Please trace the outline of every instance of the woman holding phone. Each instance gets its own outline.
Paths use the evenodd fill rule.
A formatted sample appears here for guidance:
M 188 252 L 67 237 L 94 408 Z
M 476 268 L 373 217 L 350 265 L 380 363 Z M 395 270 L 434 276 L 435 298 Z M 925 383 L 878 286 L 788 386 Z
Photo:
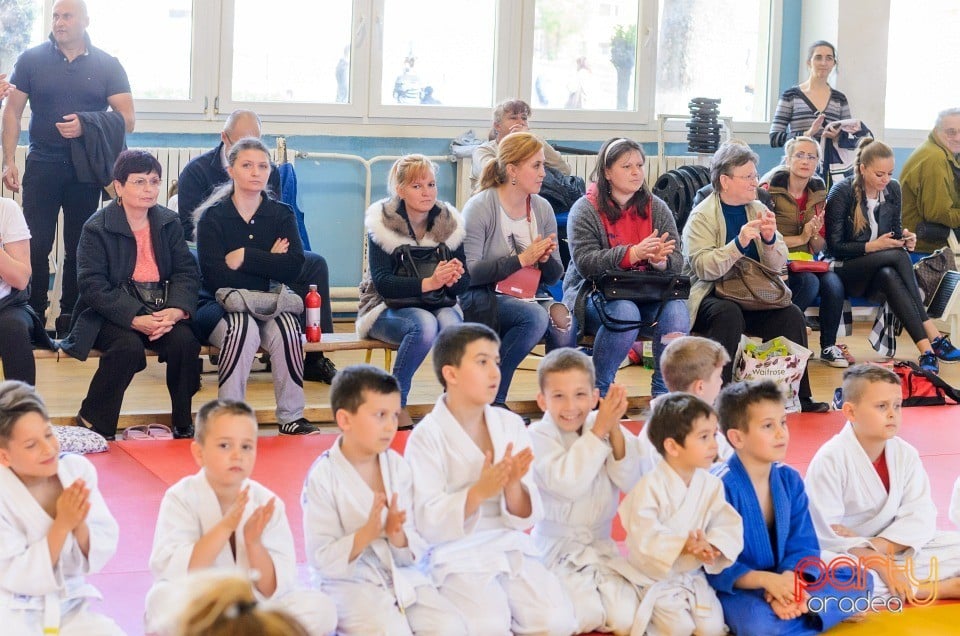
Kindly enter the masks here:
M 838 63 L 835 48 L 831 43 L 821 40 L 809 46 L 806 63 L 810 73 L 807 80 L 786 90 L 780 97 L 769 134 L 771 147 L 783 147 L 788 139 L 799 136 L 811 137 L 819 142 L 822 136 L 834 140 L 840 133 L 838 122 L 852 117 L 846 96 L 829 85 L 828 80 Z
M 954 347 L 947 336 L 941 335 L 934 323 L 927 315 L 918 287 L 908 252 L 914 251 L 917 235 L 902 226 L 900 183 L 892 178 L 894 170 L 893 150 L 885 143 L 865 137 L 859 144 L 854 165 L 856 174 L 839 182 L 830 189 L 826 204 L 826 237 L 829 254 L 843 265 L 837 271 L 848 293 L 855 296 L 883 296 L 895 316 L 901 322 L 920 352 L 919 367 L 935 373 L 939 371 L 939 361 L 954 363 L 960 361 L 960 351 Z

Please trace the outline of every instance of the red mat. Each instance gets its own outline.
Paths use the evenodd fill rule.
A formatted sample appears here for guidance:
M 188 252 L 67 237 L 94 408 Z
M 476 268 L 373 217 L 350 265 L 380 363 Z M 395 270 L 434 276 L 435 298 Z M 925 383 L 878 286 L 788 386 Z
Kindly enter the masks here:
M 186 440 L 166 441 L 130 441 L 111 444 L 111 452 L 89 456 L 98 470 L 101 490 L 121 528 L 121 539 L 117 554 L 102 574 L 90 578 L 103 593 L 106 600 L 100 609 L 112 616 L 131 634 L 142 632 L 143 597 L 151 582 L 148 561 L 160 499 L 168 486 L 197 470 Z M 947 515 L 953 484 L 960 469 L 960 437 L 953 428 L 960 417 L 960 406 L 904 409 L 902 436 L 919 450 L 932 483 L 932 493 L 939 510 L 938 528 L 953 529 Z M 285 503 L 294 538 L 298 563 L 305 563 L 299 498 L 304 479 L 315 458 L 334 443 L 336 433 L 304 437 L 261 437 L 258 443 L 258 458 L 252 477 L 274 491 Z M 844 418 L 839 412 L 826 415 L 789 415 L 791 438 L 787 461 L 803 473 L 816 449 L 843 426 Z M 409 433 L 397 434 L 393 447 L 402 453 Z M 623 541 L 624 535 L 619 520 L 615 518 L 613 532 L 615 539 Z M 627 428 L 636 434 L 642 429 L 642 422 L 628 422 Z M 300 565 L 301 579 L 307 581 L 305 567 Z

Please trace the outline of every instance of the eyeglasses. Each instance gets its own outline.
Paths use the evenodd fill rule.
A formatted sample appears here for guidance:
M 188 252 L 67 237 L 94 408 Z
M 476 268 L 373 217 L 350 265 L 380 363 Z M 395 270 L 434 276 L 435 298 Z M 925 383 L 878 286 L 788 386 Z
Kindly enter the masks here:
M 158 188 L 161 186 L 161 182 L 160 178 L 153 178 L 149 179 L 141 178 L 126 181 L 126 185 L 134 187 L 138 189 L 146 189 L 147 187 L 154 188 Z
M 732 178 L 740 179 L 752 182 L 759 182 L 759 175 L 756 173 L 748 175 L 725 175 Z
M 806 160 L 813 161 L 818 161 L 819 157 L 815 154 L 800 152 L 798 152 L 792 155 L 793 159 L 800 161 Z
M 960 129 L 949 128 L 947 129 L 942 129 L 941 131 L 944 136 L 952 138 L 960 136 Z

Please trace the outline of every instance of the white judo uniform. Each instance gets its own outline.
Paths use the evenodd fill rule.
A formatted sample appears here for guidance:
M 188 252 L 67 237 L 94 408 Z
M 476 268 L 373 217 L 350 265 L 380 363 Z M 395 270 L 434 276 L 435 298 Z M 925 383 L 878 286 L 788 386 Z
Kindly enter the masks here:
M 379 464 L 388 503 L 396 493 L 399 506 L 407 515 L 404 527 L 408 543 L 406 548 L 395 548 L 384 535 L 373 542 L 353 561 L 349 561 L 356 532 L 366 525 L 375 494 L 342 452 L 339 439 L 315 461 L 308 474 L 301 499 L 307 559 L 320 587 L 335 600 L 338 612 L 338 634 L 374 635 L 433 634 L 437 635 L 462 634 L 468 631 L 457 609 L 439 594 L 429 577 L 415 566 L 426 554 L 427 546 L 416 530 L 414 519 L 412 473 L 404 458 L 390 449 L 379 455 Z
M 619 506 L 620 520 L 626 531 L 629 561 L 640 574 L 634 582 L 643 587 L 640 606 L 631 632 L 634 636 L 668 634 L 724 634 L 726 629 L 719 600 L 707 581 L 704 572 L 719 573 L 734 562 L 743 548 L 743 528 L 741 516 L 726 500 L 722 481 L 704 470 L 696 470 L 688 487 L 667 462 L 661 460 L 652 472 L 645 475 Z M 691 555 L 681 554 L 690 532 L 698 529 L 703 531 L 707 539 L 721 554 L 712 565 L 707 565 Z
M 182 579 L 188 574 L 188 565 L 196 542 L 222 520 L 223 514 L 215 492 L 201 469 L 198 473 L 185 477 L 168 489 L 161 502 L 149 564 L 155 583 L 147 594 L 145 621 L 148 632 L 167 633 L 189 600 L 183 593 Z M 226 570 L 233 569 L 247 575 L 251 569 L 243 536 L 243 528 L 254 510 L 276 497 L 274 512 L 261 537 L 262 543 L 271 556 L 275 570 L 277 589 L 268 600 L 256 592 L 258 599 L 267 605 L 285 610 L 296 618 L 314 635 L 333 633 L 336 627 L 336 609 L 332 600 L 318 590 L 300 589 L 298 585 L 293 538 L 282 500 L 260 483 L 247 479 L 242 486 L 249 487 L 249 500 L 235 534 L 235 558 L 228 541 L 217 556 L 213 567 Z
M 849 423 L 816 452 L 807 470 L 805 484 L 810 503 L 810 511 L 821 546 L 824 561 L 859 547 L 872 547 L 867 538 L 880 537 L 909 547 L 895 559 L 902 564 L 907 557 L 911 559 L 915 577 L 920 581 L 928 577 L 932 557 L 936 557 L 938 567 L 937 580 L 960 576 L 960 533 L 936 530 L 937 511 L 932 499 L 929 479 L 916 449 L 897 436 L 886 441 L 885 449 L 890 485 L 889 494 Z M 850 538 L 838 536 L 830 526 L 843 525 L 858 535 Z M 876 597 L 889 594 L 885 583 L 875 575 L 874 580 Z
M 637 437 L 621 426 L 625 442 L 625 456 L 619 461 L 614 459 L 611 445 L 590 432 L 595 424 L 597 413 L 592 411 L 584 424 L 582 434 L 564 431 L 557 427 L 549 413 L 528 428 L 535 452 L 534 475 L 543 502 L 544 516 L 535 525 L 531 535 L 541 552 L 544 563 L 556 574 L 570 597 L 578 623 L 578 632 L 602 631 L 623 634 L 629 633 L 639 604 L 639 590 L 624 573 L 632 569 L 611 537 L 612 524 L 622 492 L 629 492 L 641 477 L 641 444 Z
M 77 478 L 82 478 L 90 492 L 90 510 L 86 519 L 90 537 L 89 553 L 84 557 L 73 534 L 68 535 L 55 566 L 51 561 L 47 540 L 47 535 L 54 520 L 47 513 L 22 482 L 9 468 L 0 465 L 0 615 L 0 633 L 30 636 L 56 632 L 57 627 L 61 636 L 88 635 L 107 636 L 124 633 L 114 621 L 102 615 L 87 611 L 88 600 L 102 598 L 99 592 L 84 579 L 87 574 L 99 572 L 114 554 L 118 543 L 119 529 L 97 487 L 97 474 L 93 465 L 81 455 L 66 454 L 59 458 L 58 475 L 63 488 L 69 487 Z
M 523 488 L 529 493 L 533 511 L 529 517 L 521 518 L 509 513 L 502 495 L 485 501 L 473 516 L 465 517 L 465 507 L 468 489 L 479 479 L 485 457 L 447 408 L 444 396 L 440 396 L 432 412 L 415 427 L 406 446 L 405 455 L 413 471 L 416 525 L 422 537 L 432 546 L 428 555 L 429 570 L 442 595 L 460 610 L 470 634 L 572 634 L 577 626 L 570 602 L 559 581 L 539 560 L 539 553 L 531 538 L 522 532 L 542 518 L 543 505 L 531 469 L 522 479 Z M 530 438 L 519 416 L 504 409 L 486 407 L 485 419 L 494 450 L 494 462 L 502 460 L 507 444 L 513 443 L 514 453 L 531 446 Z

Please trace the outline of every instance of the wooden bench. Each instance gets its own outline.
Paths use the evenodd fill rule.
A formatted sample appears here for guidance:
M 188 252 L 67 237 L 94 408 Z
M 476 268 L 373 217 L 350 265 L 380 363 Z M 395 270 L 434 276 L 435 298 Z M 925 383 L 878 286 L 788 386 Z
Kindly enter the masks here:
M 327 353 L 341 351 L 347 351 L 366 350 L 365 361 L 370 364 L 374 350 L 384 350 L 384 368 L 389 372 L 392 366 L 392 353 L 399 347 L 379 340 L 359 337 L 354 333 L 324 333 L 320 342 L 314 343 L 304 343 L 303 348 L 306 353 L 318 352 Z M 34 356 L 35 360 L 70 358 L 66 353 L 44 349 L 34 349 Z M 208 345 L 201 347 L 200 356 L 215 355 L 219 353 L 219 348 Z M 98 358 L 102 354 L 97 350 L 91 350 L 89 358 Z M 157 356 L 157 352 L 147 349 L 145 354 L 149 357 Z M 0 379 L 2 379 L 2 369 L 0 369 Z

